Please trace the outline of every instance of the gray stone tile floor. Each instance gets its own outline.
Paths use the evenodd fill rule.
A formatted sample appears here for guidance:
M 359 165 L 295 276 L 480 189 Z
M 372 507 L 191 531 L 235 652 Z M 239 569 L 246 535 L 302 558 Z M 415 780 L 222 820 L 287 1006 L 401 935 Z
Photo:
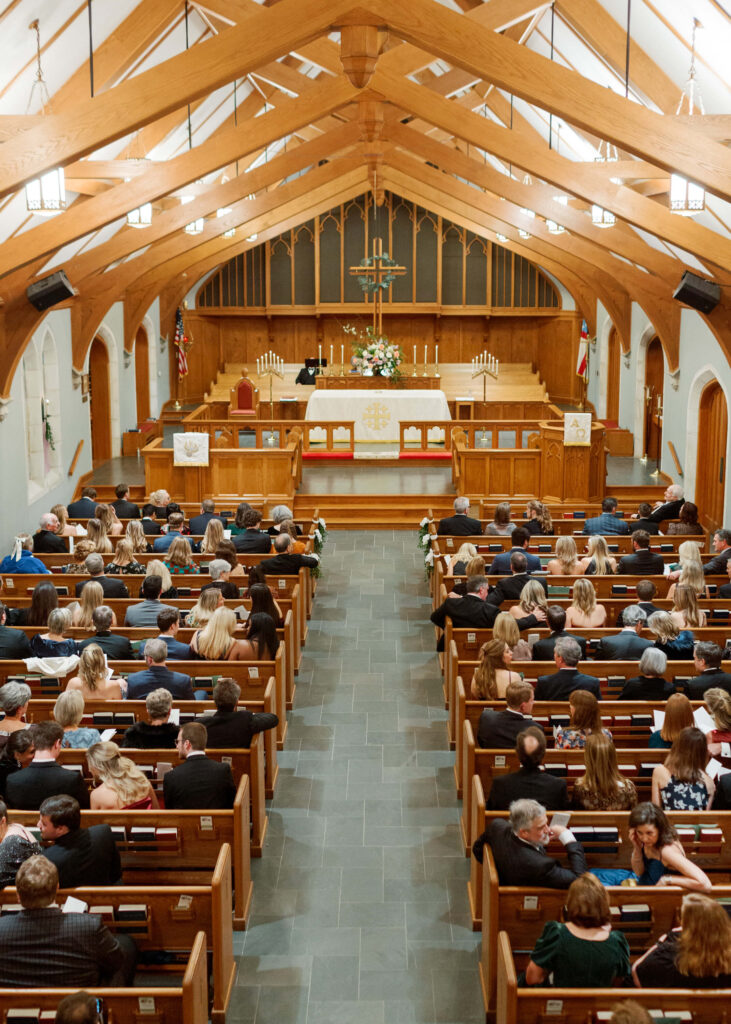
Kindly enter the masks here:
M 233 938 L 239 968 L 228 1020 L 261 1024 L 408 1024 L 482 1021 L 483 1013 L 477 970 L 480 936 L 471 931 L 466 892 L 469 863 L 462 855 L 452 768 L 453 758 L 447 747 L 442 691 L 422 559 L 414 531 L 330 532 L 327 542 L 285 750 L 279 755 L 280 779 L 269 809 L 270 825 L 262 859 L 253 863 L 254 897 L 250 927 Z

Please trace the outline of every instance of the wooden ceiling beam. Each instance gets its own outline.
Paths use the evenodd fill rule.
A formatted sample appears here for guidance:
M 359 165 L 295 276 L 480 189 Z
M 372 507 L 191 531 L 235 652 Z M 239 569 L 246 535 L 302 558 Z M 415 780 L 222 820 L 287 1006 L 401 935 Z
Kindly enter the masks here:
M 7 242 L 0 249 L 0 277 L 22 267 L 40 255 L 48 254 L 95 229 L 116 220 L 143 203 L 150 202 L 290 133 L 299 127 L 325 116 L 355 96 L 357 91 L 343 78 L 334 82 L 324 82 L 313 87 L 306 104 L 301 100 L 283 99 L 276 110 L 218 134 L 215 145 L 202 145 L 163 164 L 153 164 L 142 177 L 118 185 L 103 195 L 89 199 L 77 211 L 74 205 L 61 216 L 42 224 Z M 282 0 L 281 7 L 290 0 Z
M 59 164 L 63 165 L 193 101 L 328 32 L 333 22 L 353 7 L 353 0 L 283 0 L 274 7 L 250 14 L 235 27 L 120 84 L 114 89 L 78 104 L 72 113 L 46 116 L 44 125 L 4 144 L 0 152 L 0 196 L 16 190 L 27 181 Z

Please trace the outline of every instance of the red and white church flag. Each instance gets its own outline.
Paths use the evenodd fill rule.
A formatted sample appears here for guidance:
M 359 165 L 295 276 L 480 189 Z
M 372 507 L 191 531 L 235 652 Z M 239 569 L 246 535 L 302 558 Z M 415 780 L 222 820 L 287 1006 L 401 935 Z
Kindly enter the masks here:
M 586 376 L 588 356 L 588 327 L 586 321 L 582 320 L 580 339 L 578 351 L 576 374 L 583 378 Z

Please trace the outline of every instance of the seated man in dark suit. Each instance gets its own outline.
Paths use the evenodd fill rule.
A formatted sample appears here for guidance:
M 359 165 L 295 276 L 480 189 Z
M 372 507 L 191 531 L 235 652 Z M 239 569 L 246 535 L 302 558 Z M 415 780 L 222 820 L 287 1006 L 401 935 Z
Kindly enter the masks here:
M 712 810 L 716 811 L 721 810 L 731 810 L 731 773 L 727 773 L 716 779 L 716 790 L 713 803 Z
M 272 540 L 268 532 L 258 529 L 263 517 L 260 511 L 251 508 L 243 513 L 243 522 L 244 530 L 232 539 L 237 552 L 260 553 L 270 553 Z
M 122 580 L 104 575 L 104 563 L 101 555 L 95 552 L 87 556 L 84 563 L 86 570 L 92 579 L 101 585 L 105 598 L 125 598 L 129 596 L 128 590 Z M 89 580 L 82 580 L 75 585 L 75 594 L 77 598 Z
M 39 529 L 33 536 L 33 550 L 36 554 L 41 553 L 66 553 L 68 550 L 65 539 L 57 534 L 60 524 L 56 515 L 52 513 L 46 513 L 40 517 Z
M 294 539 L 288 534 L 280 534 L 274 538 L 275 555 L 271 558 L 262 560 L 260 564 L 263 572 L 267 575 L 296 575 L 302 567 L 314 568 L 319 565 L 319 556 L 315 554 L 309 555 L 290 552 Z
M 599 516 L 587 519 L 582 532 L 585 535 L 625 535 L 630 533 L 630 526 L 621 518 L 616 516 L 617 501 L 615 497 L 606 496 L 602 502 L 602 512 Z
M 40 806 L 38 826 L 43 842 L 48 845 L 43 854 L 56 865 L 59 877 L 59 884 L 63 889 L 82 885 L 101 886 L 122 884 L 122 870 L 120 857 L 110 826 L 104 823 L 81 828 L 81 815 L 78 801 L 67 795 L 57 795 L 45 799 Z
M 193 517 L 189 520 L 189 526 L 191 534 L 200 535 L 204 534 L 209 523 L 212 519 L 216 519 L 220 520 L 224 528 L 227 529 L 227 522 L 226 517 L 215 513 L 215 502 L 211 499 L 204 499 L 201 504 L 201 513 Z
M 729 559 L 726 564 L 726 572 L 729 577 L 729 582 L 720 586 L 718 590 L 718 596 L 722 598 L 731 598 L 731 559 Z
M 580 647 L 575 640 L 565 637 L 556 641 L 554 649 L 554 660 L 559 671 L 551 675 L 539 677 L 535 689 L 535 700 L 567 700 L 574 690 L 583 689 L 593 693 L 599 701 L 601 697 L 599 679 L 580 673 L 577 668 L 581 655 Z
M 6 799 L 9 807 L 16 809 L 37 810 L 47 797 L 63 794 L 73 796 L 83 808 L 89 808 L 89 794 L 80 770 L 67 769 L 57 764 L 56 760 L 60 752 L 64 734 L 62 727 L 54 721 L 42 721 L 31 725 L 36 754 L 28 766 L 10 775 L 6 783 Z
M 7 608 L 0 602 L 0 659 L 11 660 L 17 660 L 32 657 L 29 639 L 21 629 L 14 628 L 7 626 Z
M 645 612 L 635 604 L 623 610 L 623 630 L 618 634 L 602 638 L 596 648 L 593 655 L 594 660 L 634 660 L 640 658 L 645 649 L 653 646 L 653 641 L 645 638 L 640 635 L 647 619 Z
M 69 518 L 87 520 L 94 517 L 97 504 L 97 492 L 95 488 L 91 487 L 85 487 L 82 491 L 82 497 L 76 501 L 72 502 L 67 505 L 67 511 Z
M 511 575 L 500 580 L 496 586 L 488 595 L 487 601 L 498 606 L 508 599 L 513 603 L 519 601 L 524 586 L 535 578 L 547 594 L 547 584 L 545 578 L 531 576 L 527 571 L 527 559 L 524 551 L 513 550 L 510 554 L 510 563 Z
M 521 799 L 511 803 L 509 819 L 494 820 L 473 845 L 473 852 L 478 861 L 482 862 L 485 842 L 489 844 L 495 861 L 500 884 L 512 886 L 535 886 L 559 889 L 567 889 L 575 879 L 588 870 L 583 848 L 569 829 L 563 826 L 549 827 L 545 808 L 535 800 Z M 565 848 L 570 866 L 566 869 L 546 854 L 545 847 L 552 836 L 556 836 Z
M 432 613 L 430 620 L 443 631 L 447 617 L 451 618 L 454 628 L 491 628 L 499 612 L 498 605 L 487 603 L 488 583 L 485 576 L 473 576 L 466 579 L 466 597 L 449 597 Z M 538 608 L 536 613 L 518 620 L 519 629 L 535 628 L 545 614 Z M 442 634 L 437 647 L 438 652 L 444 649 L 444 638 Z
M 550 810 L 564 810 L 569 806 L 566 781 L 556 777 L 542 769 L 547 744 L 544 730 L 537 726 L 531 725 L 524 728 L 518 735 L 516 742 L 516 749 L 521 767 L 515 772 L 494 777 L 486 803 L 486 809 L 491 811 L 508 810 L 512 802 L 519 799 L 527 799 L 536 800 Z
M 232 808 L 236 792 L 230 765 L 210 759 L 206 756 L 207 732 L 205 726 L 197 722 L 189 722 L 180 728 L 177 743 L 178 755 L 184 762 L 164 775 L 163 786 L 165 806 L 170 809 L 211 810 Z
M 190 676 L 169 670 L 166 666 L 167 646 L 164 640 L 157 638 L 146 640 L 144 648 L 144 657 L 147 669 L 128 675 L 128 699 L 143 699 L 153 690 L 163 688 L 168 689 L 174 698 L 184 700 L 205 699 L 205 691 L 201 691 L 202 697 L 194 693 Z
M 161 688 L 150 692 L 145 699 L 146 711 L 149 721 L 139 720 L 127 728 L 120 747 L 139 749 L 176 749 L 179 724 L 170 721 L 172 706 L 172 695 L 168 690 Z
M 141 525 L 146 536 L 159 536 L 162 532 L 161 524 L 157 522 L 157 511 L 154 505 L 148 503 L 143 506 L 142 512 Z
M 85 639 L 79 643 L 79 652 L 91 644 L 97 644 L 104 652 L 109 660 L 131 660 L 135 657 L 129 638 L 111 633 L 111 627 L 113 620 L 113 612 L 111 608 L 105 605 L 101 605 L 92 612 L 92 623 L 96 631 L 95 635 Z
M 0 919 L 0 987 L 23 988 L 43 988 L 93 986 L 125 987 L 132 985 L 137 954 L 133 939 L 121 932 L 113 936 L 99 914 L 79 913 L 64 913 L 55 902 L 60 880 L 55 865 L 43 856 L 33 855 L 20 866 L 16 878 L 18 896 L 23 909 L 18 913 L 3 915 Z
M 238 748 L 249 748 L 253 735 L 277 726 L 279 721 L 277 714 L 262 712 L 253 713 L 245 709 L 237 710 L 237 706 L 241 693 L 241 688 L 232 678 L 220 677 L 213 690 L 213 699 L 216 705 L 216 712 L 202 717 L 201 722 L 207 729 L 207 747 L 215 749 Z
M 704 641 L 695 643 L 694 652 L 694 664 L 699 675 L 686 684 L 685 691 L 690 700 L 702 700 L 706 690 L 716 687 L 726 690 L 731 695 L 731 674 L 724 673 L 721 669 L 723 651 L 717 644 Z
M 487 708 L 481 712 L 477 734 L 477 745 L 481 748 L 499 748 L 512 749 L 520 732 L 525 729 L 530 718 L 534 700 L 534 690 L 528 681 L 509 682 L 506 692 L 506 709 L 497 711 Z
M 553 660 L 556 641 L 564 636 L 574 640 L 579 645 L 582 659 L 586 654 L 586 639 L 573 636 L 565 631 L 566 617 L 566 611 L 561 605 L 553 605 L 548 608 L 546 617 L 551 633 L 548 637 L 542 637 L 533 645 L 532 654 L 532 661 L 546 661 Z
M 140 518 L 140 511 L 139 506 L 129 500 L 129 485 L 125 483 L 120 483 L 115 488 L 116 499 L 112 504 L 116 514 L 119 519 L 136 519 Z
M 531 535 L 528 530 L 521 526 L 515 528 L 511 535 L 512 550 L 496 555 L 487 571 L 487 575 L 511 575 L 511 558 L 514 553 L 522 553 L 526 560 L 525 572 L 530 573 L 541 571 L 542 567 L 539 556 L 529 553 L 527 549 L 530 542 Z
M 225 558 L 214 558 L 208 565 L 208 570 L 211 580 L 201 587 L 201 592 L 213 588 L 220 590 L 225 599 L 238 599 L 240 595 L 239 590 L 235 583 L 230 581 L 231 565 Z
M 173 660 L 195 660 L 196 655 L 191 652 L 190 645 L 181 642 L 176 639 L 180 624 L 178 609 L 171 607 L 166 607 L 157 615 L 157 625 L 160 632 L 158 639 L 163 640 L 167 647 L 167 658 Z
M 638 530 L 632 533 L 632 542 L 634 553 L 620 558 L 617 570 L 618 574 L 637 575 L 664 575 L 664 560 L 661 554 L 655 554 L 650 551 L 650 536 L 646 531 Z
M 455 514 L 440 520 L 437 527 L 437 535 L 476 536 L 482 533 L 481 521 L 468 517 L 470 505 L 469 499 L 465 497 L 458 497 L 454 499 L 453 505 Z
M 650 580 L 639 580 L 635 588 L 638 600 L 636 606 L 645 612 L 647 619 L 653 614 L 661 609 L 652 603 L 657 591 L 655 584 Z M 617 617 L 616 624 L 619 628 L 623 626 L 623 609 Z
M 728 570 L 728 565 L 731 558 L 731 530 L 722 529 L 714 532 L 712 544 L 715 554 L 713 558 L 704 564 L 703 570 L 705 575 L 724 575 Z M 679 578 L 680 570 L 670 574 L 669 578 L 673 579 Z
M 652 506 L 646 502 L 641 502 L 638 507 L 637 515 L 633 517 L 633 531 L 637 529 L 645 530 L 652 536 L 656 536 L 660 534 L 660 528 L 659 524 L 650 518 L 653 511 Z

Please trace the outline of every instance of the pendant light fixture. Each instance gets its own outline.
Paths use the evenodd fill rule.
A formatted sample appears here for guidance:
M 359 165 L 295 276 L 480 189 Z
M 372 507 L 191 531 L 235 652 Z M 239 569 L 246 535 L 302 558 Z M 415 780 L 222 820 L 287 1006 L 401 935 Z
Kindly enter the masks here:
M 58 167 L 27 183 L 25 187 L 26 207 L 29 212 L 43 216 L 52 216 L 66 209 L 65 181 L 63 168 Z M 26 111 L 29 115 L 37 92 L 40 101 L 40 113 L 44 115 L 51 112 L 50 95 L 42 72 L 39 20 L 35 19 L 29 27 L 36 34 L 37 63 L 36 77 L 32 87 Z
M 614 226 L 616 219 L 614 213 L 596 204 L 592 204 L 591 210 L 592 222 L 594 226 L 601 228 L 609 228 Z M 606 141 L 602 140 L 599 146 L 598 154 L 595 158 L 595 163 L 610 163 L 619 161 L 616 146 Z M 609 178 L 613 183 L 621 183 L 619 178 Z
M 683 175 L 672 173 L 671 178 L 669 203 L 671 212 L 685 216 L 693 216 L 705 209 L 705 191 L 703 187 L 687 180 Z M 682 113 L 687 100 L 688 115 L 693 117 L 697 105 L 702 117 L 705 113 L 701 94 L 696 82 L 695 53 L 695 40 L 697 27 L 701 27 L 698 18 L 693 18 L 693 24 L 691 46 L 691 61 L 688 79 L 683 88 L 676 112 L 676 116 Z

